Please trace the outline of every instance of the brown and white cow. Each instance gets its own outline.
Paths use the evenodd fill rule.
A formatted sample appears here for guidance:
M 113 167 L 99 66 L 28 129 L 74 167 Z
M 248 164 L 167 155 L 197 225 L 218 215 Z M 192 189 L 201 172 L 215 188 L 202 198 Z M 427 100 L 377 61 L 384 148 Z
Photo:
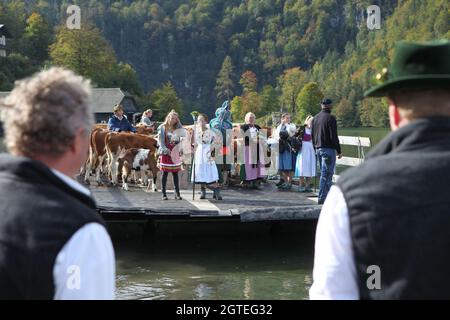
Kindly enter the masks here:
M 122 188 L 127 191 L 129 190 L 128 185 L 128 179 L 130 174 L 133 170 L 140 171 L 141 176 L 141 180 L 143 184 L 148 186 L 146 190 L 152 190 L 157 193 L 156 183 L 158 170 L 156 160 L 154 154 L 151 150 L 147 149 L 137 148 L 130 148 L 132 149 L 122 150 L 118 158 L 118 170 L 122 175 Z M 148 183 L 148 178 L 150 171 L 152 174 L 152 184 Z
M 118 185 L 118 157 L 122 150 L 127 149 L 137 148 L 142 149 L 149 149 L 153 157 L 156 154 L 157 142 L 153 137 L 148 136 L 139 134 L 127 133 L 111 133 L 106 134 L 105 141 L 105 145 L 106 151 L 108 158 L 108 167 L 111 180 L 113 185 Z
M 150 127 L 145 125 L 139 124 L 135 126 L 136 132 L 136 133 L 146 135 L 153 135 L 155 132 L 154 127 Z
M 106 123 L 98 123 L 96 124 L 95 124 L 93 129 L 101 129 L 108 130 L 108 124 Z
M 101 172 L 103 171 L 103 167 L 106 163 L 106 158 L 105 139 L 109 132 L 110 131 L 99 128 L 94 128 L 91 133 L 90 137 L 90 141 L 89 154 L 86 164 L 85 177 L 85 183 L 89 185 L 89 176 L 92 171 L 95 170 L 96 181 L 100 186 L 102 183 L 100 177 Z

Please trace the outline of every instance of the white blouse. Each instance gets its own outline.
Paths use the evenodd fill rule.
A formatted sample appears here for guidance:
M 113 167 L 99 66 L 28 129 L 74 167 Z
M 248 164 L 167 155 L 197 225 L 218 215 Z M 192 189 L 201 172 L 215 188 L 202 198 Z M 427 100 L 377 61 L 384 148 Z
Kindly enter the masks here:
M 55 288 L 54 300 L 111 300 L 115 298 L 115 258 L 113 246 L 109 235 L 104 226 L 98 223 L 89 223 L 81 228 L 71 237 L 58 254 L 53 269 L 53 277 Z M 81 193 L 90 196 L 90 191 L 73 179 L 52 168 L 53 173 L 72 188 Z

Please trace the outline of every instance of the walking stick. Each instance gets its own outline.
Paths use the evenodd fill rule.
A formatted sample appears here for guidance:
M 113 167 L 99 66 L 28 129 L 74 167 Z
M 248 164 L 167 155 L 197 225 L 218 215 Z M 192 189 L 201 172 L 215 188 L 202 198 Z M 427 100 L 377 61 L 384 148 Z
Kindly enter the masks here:
M 191 167 L 192 165 L 193 179 L 193 189 L 192 200 L 195 200 L 195 165 L 194 160 L 195 144 L 194 146 L 194 150 L 192 154 L 192 162 Z
M 197 111 L 194 111 L 190 113 L 193 118 L 194 124 L 194 133 L 193 131 L 194 138 L 194 149 L 192 153 L 191 159 L 191 163 L 193 178 L 192 180 L 193 184 L 193 189 L 192 200 L 195 200 L 195 177 L 196 179 L 195 172 L 195 150 L 196 140 L 195 142 L 196 137 L 197 125 L 197 118 L 199 114 Z

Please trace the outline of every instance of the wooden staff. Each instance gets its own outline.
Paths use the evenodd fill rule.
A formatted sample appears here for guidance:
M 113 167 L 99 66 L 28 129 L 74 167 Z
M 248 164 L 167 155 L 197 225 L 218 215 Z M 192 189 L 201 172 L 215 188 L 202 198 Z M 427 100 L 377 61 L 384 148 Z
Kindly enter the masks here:
M 194 149 L 192 153 L 191 160 L 191 164 L 193 176 L 193 189 L 192 200 L 195 200 L 195 181 L 196 183 L 195 176 L 195 153 L 196 147 L 195 149 L 196 140 L 195 142 L 196 137 L 197 125 L 197 120 L 199 113 L 196 111 L 191 112 L 191 114 L 193 118 L 194 124 L 194 129 L 193 133 L 194 139 Z

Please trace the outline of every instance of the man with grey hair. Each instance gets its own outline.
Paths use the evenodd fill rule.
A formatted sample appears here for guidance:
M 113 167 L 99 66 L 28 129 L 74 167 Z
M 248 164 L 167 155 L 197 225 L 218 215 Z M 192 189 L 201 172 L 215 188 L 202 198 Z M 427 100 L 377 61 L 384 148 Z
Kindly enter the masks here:
M 0 213 L 0 299 L 113 299 L 115 288 L 115 263 L 113 247 L 103 220 L 95 211 L 96 207 L 89 191 L 72 179 L 85 160 L 88 149 L 88 139 L 93 120 L 92 110 L 89 104 L 90 94 L 90 85 L 88 81 L 70 71 L 60 68 L 52 68 L 18 82 L 10 95 L 0 102 L 5 130 L 5 142 L 10 154 L 0 154 L 0 202 L 2 206 Z

